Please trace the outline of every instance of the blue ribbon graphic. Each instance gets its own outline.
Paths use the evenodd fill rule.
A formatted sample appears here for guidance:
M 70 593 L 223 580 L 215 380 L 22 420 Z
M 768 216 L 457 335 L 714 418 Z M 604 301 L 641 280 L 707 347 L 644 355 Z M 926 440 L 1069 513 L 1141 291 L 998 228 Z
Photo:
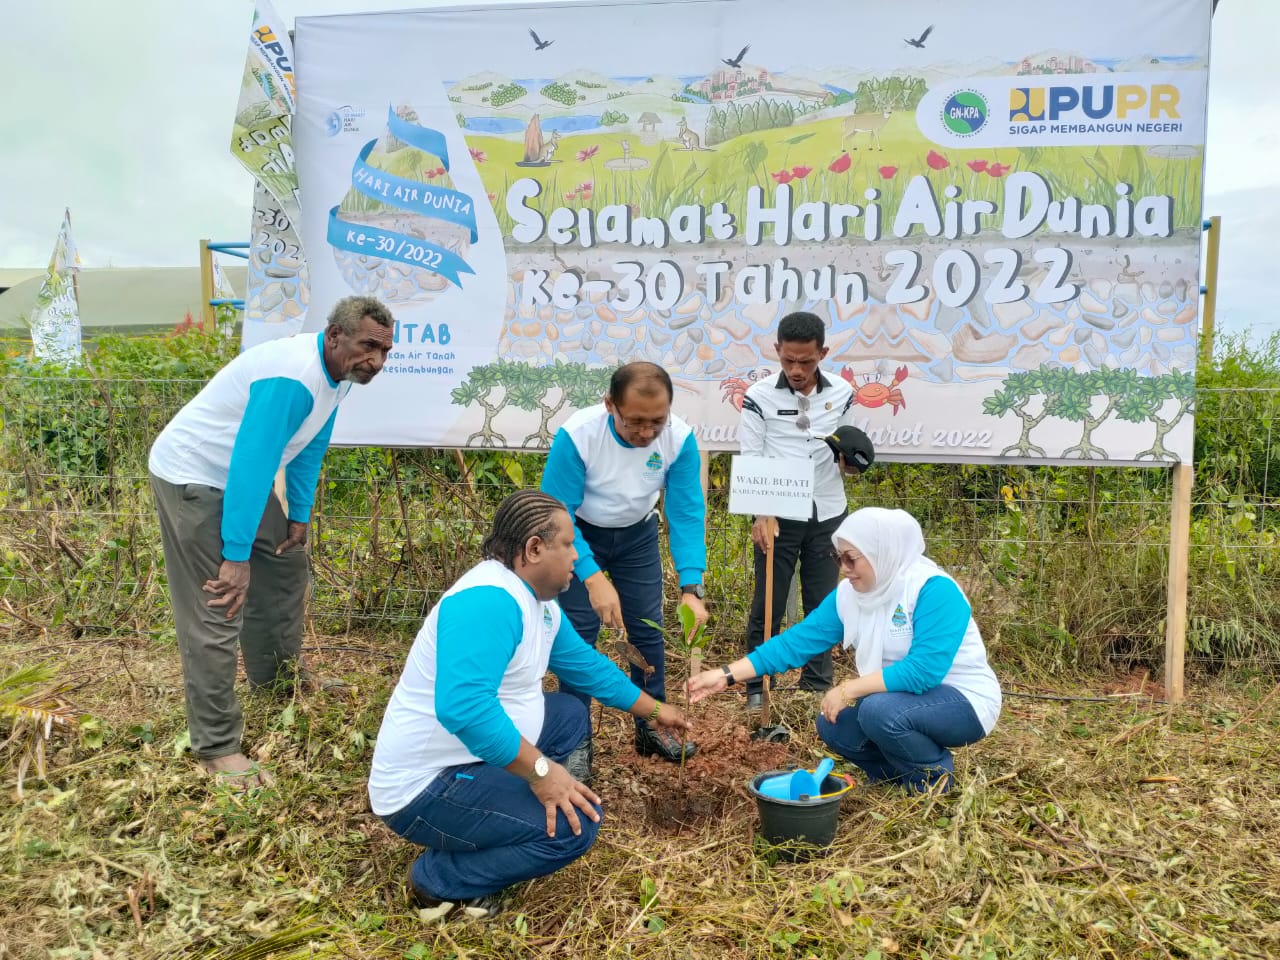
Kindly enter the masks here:
M 377 141 L 373 139 L 362 148 L 352 168 L 352 186 L 358 192 L 379 202 L 415 214 L 443 220 L 468 228 L 472 244 L 478 237 L 473 205 L 469 195 L 448 188 L 433 186 L 386 173 L 366 163 Z M 459 255 L 421 238 L 341 219 L 336 205 L 330 210 L 327 239 L 331 246 L 359 255 L 395 261 L 437 273 L 455 285 L 460 286 L 459 275 L 476 273 Z M 450 167 L 446 138 L 441 132 L 406 121 L 388 108 L 388 132 L 411 147 L 438 157 L 446 172 Z
M 474 270 L 457 254 L 422 239 L 397 232 L 342 220 L 338 215 L 338 209 L 336 205 L 330 210 L 327 239 L 331 246 L 359 255 L 394 261 L 435 272 L 454 284 L 460 286 L 459 274 L 475 274 Z
M 419 126 L 401 118 L 389 107 L 388 116 L 388 130 L 394 136 L 415 148 L 438 157 L 446 171 L 450 170 L 447 142 L 443 134 L 431 128 Z
M 447 188 L 425 184 L 390 174 L 368 164 L 367 160 L 377 141 L 371 139 L 360 152 L 352 169 L 352 185 L 360 193 L 382 203 L 414 213 L 433 217 L 457 224 L 469 230 L 471 243 L 476 243 L 478 235 L 472 202 L 469 195 Z

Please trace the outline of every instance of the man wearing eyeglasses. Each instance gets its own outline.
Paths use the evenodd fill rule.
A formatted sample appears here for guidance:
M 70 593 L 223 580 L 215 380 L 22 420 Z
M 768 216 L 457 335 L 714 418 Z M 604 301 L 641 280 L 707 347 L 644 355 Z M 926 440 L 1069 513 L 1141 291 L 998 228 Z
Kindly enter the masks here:
M 816 608 L 836 586 L 840 570 L 831 555 L 832 535 L 848 513 L 844 475 L 858 476 L 875 456 L 866 434 L 847 424 L 853 396 L 851 385 L 841 377 L 826 377 L 818 367 L 827 354 L 824 322 L 812 312 L 795 312 L 783 317 L 778 326 L 776 348 L 782 370 L 776 379 L 763 378 L 750 386 L 743 399 L 739 435 L 741 454 L 814 461 L 814 484 L 810 518 L 799 520 L 759 516 L 753 522 L 755 587 L 748 623 L 747 652 L 754 650 L 763 641 L 767 551 L 769 540 L 773 540 L 773 591 L 771 636 L 778 635 L 792 579 L 799 565 L 802 603 L 806 614 Z M 832 685 L 831 650 L 827 650 L 804 664 L 799 681 L 800 689 L 823 692 Z M 756 677 L 747 684 L 748 710 L 760 708 L 764 678 Z M 850 451 L 840 452 L 829 438 L 843 425 L 842 434 L 851 439 Z
M 663 576 L 658 544 L 657 500 L 663 492 L 672 555 L 684 604 L 691 608 L 699 625 L 707 620 L 702 579 L 706 568 L 705 508 L 696 438 L 688 423 L 671 413 L 673 386 L 668 372 L 651 362 L 632 362 L 615 369 L 603 403 L 574 413 L 553 437 L 540 487 L 564 503 L 574 521 L 578 557 L 570 585 L 560 597 L 560 605 L 578 634 L 594 646 L 601 626 L 626 630 L 627 638 L 652 669 L 648 674 L 633 664 L 631 680 L 659 702 L 665 701 L 665 658 L 662 632 L 643 621 L 662 623 Z M 635 738 L 636 752 L 676 762 L 692 756 L 697 746 L 637 718 Z M 565 764 L 582 783 L 590 781 L 592 749 L 589 737 Z M 562 687 L 589 705 L 589 695 Z

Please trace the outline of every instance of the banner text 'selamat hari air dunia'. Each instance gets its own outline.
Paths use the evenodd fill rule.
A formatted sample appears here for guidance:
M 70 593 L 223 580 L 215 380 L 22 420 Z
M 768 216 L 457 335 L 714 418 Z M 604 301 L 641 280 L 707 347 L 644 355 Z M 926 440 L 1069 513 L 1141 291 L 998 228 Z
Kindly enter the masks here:
M 777 375 L 775 325 L 789 311 L 812 310 L 828 323 L 828 372 L 854 386 L 856 415 L 886 459 L 1165 461 L 1190 460 L 1210 4 L 1199 0 L 1078 0 L 1067 16 L 1032 15 L 1024 5 L 925 2 L 696 0 L 692 2 L 508 6 L 299 19 L 296 32 L 297 111 L 293 124 L 312 303 L 308 328 L 323 324 L 323 306 L 353 292 L 382 297 L 396 314 L 395 349 L 381 378 L 344 404 L 334 439 L 347 443 L 543 447 L 571 409 L 597 402 L 609 371 L 625 360 L 650 359 L 672 373 L 677 411 L 694 425 L 704 449 L 735 449 L 740 400 L 752 381 Z

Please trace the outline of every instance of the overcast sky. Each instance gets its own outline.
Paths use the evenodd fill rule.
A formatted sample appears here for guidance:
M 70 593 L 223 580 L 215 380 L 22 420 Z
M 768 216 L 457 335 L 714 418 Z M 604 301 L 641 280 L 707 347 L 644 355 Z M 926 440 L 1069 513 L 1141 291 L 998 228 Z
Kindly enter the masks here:
M 31 3 L 6 0 L 0 54 L 6 79 L 0 94 L 5 131 L 0 137 L 0 268 L 45 265 L 64 207 L 72 208 L 75 235 L 85 267 L 195 265 L 198 238 L 241 239 L 248 237 L 251 179 L 229 153 L 229 140 L 252 13 L 252 0 L 132 0 L 127 4 L 89 0 Z M 1280 34 L 1280 0 L 1221 0 L 1213 31 L 1205 215 L 1221 214 L 1224 221 L 1218 321 L 1220 328 L 1267 334 L 1280 328 L 1280 314 L 1266 285 L 1278 236 L 1266 224 L 1280 225 L 1280 98 L 1275 93 L 1272 40 Z M 282 17 L 433 5 L 382 0 L 274 0 Z

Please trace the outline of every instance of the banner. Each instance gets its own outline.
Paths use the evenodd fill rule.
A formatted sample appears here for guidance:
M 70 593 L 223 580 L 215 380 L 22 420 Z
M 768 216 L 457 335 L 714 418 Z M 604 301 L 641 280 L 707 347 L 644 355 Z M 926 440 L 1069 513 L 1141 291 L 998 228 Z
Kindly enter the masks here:
M 71 235 L 70 213 L 67 209 L 50 260 L 47 273 L 30 316 L 30 326 L 34 357 L 39 360 L 70 366 L 79 363 L 82 355 L 82 328 L 78 310 L 77 276 L 80 268 L 80 259 Z
M 983 7 L 980 27 L 962 4 L 796 1 L 780 9 L 761 0 L 697 0 L 678 4 L 500 6 L 298 19 L 295 137 L 312 292 L 324 305 L 353 292 L 382 297 L 396 312 L 395 348 L 382 376 L 343 405 L 336 442 L 541 448 L 571 410 L 598 401 L 599 373 L 627 360 L 651 359 L 673 375 L 677 413 L 693 423 L 703 449 L 735 450 L 742 397 L 752 382 L 777 375 L 776 324 L 790 311 L 811 310 L 828 324 L 826 372 L 854 385 L 854 421 L 870 434 L 881 457 L 900 460 L 1165 462 L 1191 459 L 1209 8 L 1202 0 L 1079 1 L 1070 18 L 1029 16 L 1011 4 Z
M 269 339 L 298 332 L 308 301 L 307 271 L 297 230 L 300 209 L 291 128 L 296 96 L 292 44 L 284 23 L 267 0 L 259 0 L 255 8 L 230 150 L 255 179 L 242 342 L 244 349 Z

